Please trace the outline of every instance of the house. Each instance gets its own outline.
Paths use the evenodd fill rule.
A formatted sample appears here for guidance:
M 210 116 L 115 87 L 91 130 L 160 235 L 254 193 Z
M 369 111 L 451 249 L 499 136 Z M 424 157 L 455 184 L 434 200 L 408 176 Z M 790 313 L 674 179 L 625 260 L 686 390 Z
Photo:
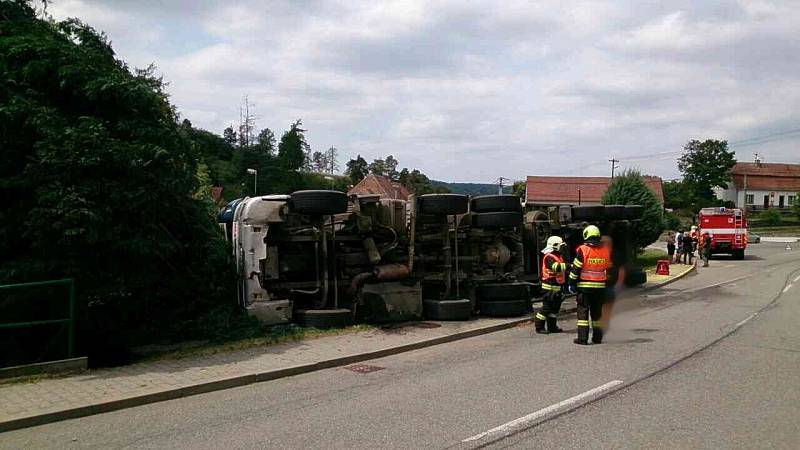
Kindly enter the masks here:
M 584 205 L 600 205 L 602 198 L 613 178 L 607 177 L 570 177 L 548 176 L 528 176 L 526 182 L 526 206 Z M 661 177 L 651 176 L 643 176 L 645 183 L 654 193 L 659 203 L 664 204 L 663 183 Z
M 716 196 L 722 200 L 734 202 L 737 207 L 752 210 L 759 210 L 773 208 L 788 210 L 799 200 L 797 196 L 800 191 L 800 164 L 770 163 L 765 163 L 757 156 L 755 162 L 737 162 L 731 171 L 732 179 L 727 189 L 715 189 Z
M 369 174 L 357 184 L 348 191 L 348 194 L 379 194 L 381 198 L 390 199 L 396 199 L 407 200 L 411 193 L 409 189 L 403 185 L 384 176 Z

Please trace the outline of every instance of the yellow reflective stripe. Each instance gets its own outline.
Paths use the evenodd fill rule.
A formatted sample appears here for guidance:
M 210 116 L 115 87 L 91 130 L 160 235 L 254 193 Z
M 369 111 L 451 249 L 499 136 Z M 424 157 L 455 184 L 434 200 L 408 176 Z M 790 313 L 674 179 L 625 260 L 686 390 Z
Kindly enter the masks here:
M 541 313 L 537 313 L 536 315 L 536 319 L 542 320 L 546 320 L 546 316 L 542 315 Z
M 570 273 L 569 278 L 572 280 L 576 280 L 578 279 L 578 275 L 574 273 Z
M 550 270 L 557 273 L 566 271 L 566 263 L 562 262 L 554 262 L 551 266 Z
M 575 258 L 573 262 L 573 266 L 577 267 L 578 268 L 582 268 L 583 266 L 583 261 L 582 263 L 579 259 Z
M 598 328 L 602 325 L 600 321 L 591 321 L 592 327 Z
M 605 288 L 605 282 L 580 281 L 577 284 L 578 287 L 591 288 Z
M 561 289 L 561 287 L 556 285 L 551 285 L 546 283 L 542 283 L 541 285 L 542 289 L 547 290 L 556 291 L 560 291 Z
M 557 315 L 553 313 L 550 313 L 549 312 L 548 317 L 553 318 L 557 318 Z
M 581 327 L 582 326 L 588 327 L 589 325 L 589 321 L 587 320 L 577 320 L 577 326 Z

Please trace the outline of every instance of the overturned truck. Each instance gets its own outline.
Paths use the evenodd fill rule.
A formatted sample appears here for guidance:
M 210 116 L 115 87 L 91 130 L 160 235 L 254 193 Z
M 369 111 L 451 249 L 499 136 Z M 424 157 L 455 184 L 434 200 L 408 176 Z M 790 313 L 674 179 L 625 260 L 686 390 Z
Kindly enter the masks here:
M 429 194 L 402 200 L 381 198 L 377 195 L 348 195 L 338 191 L 308 190 L 286 195 L 271 195 L 240 199 L 230 203 L 220 214 L 220 221 L 232 245 L 233 256 L 239 276 L 238 293 L 240 304 L 264 324 L 295 323 L 306 326 L 322 327 L 343 326 L 357 321 L 388 322 L 428 319 L 443 320 L 466 320 L 476 315 L 507 317 L 524 315 L 531 310 L 531 301 L 537 292 L 540 250 L 543 239 L 552 234 L 562 234 L 567 241 L 577 243 L 578 228 L 598 214 L 598 207 L 591 211 L 576 207 L 524 212 L 519 198 L 511 195 L 495 195 L 470 198 L 459 194 Z M 602 212 L 601 226 L 619 238 L 620 245 L 628 245 L 627 224 L 636 214 L 636 207 L 600 208 Z

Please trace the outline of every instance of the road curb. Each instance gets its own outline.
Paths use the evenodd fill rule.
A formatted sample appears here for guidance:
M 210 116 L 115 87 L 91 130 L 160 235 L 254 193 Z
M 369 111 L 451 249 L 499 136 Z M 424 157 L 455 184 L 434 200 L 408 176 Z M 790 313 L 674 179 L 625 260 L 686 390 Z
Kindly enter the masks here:
M 147 394 L 31 416 L 18 418 L 0 422 L 0 433 L 25 428 L 119 410 L 222 390 L 293 376 L 385 357 L 500 331 L 512 328 L 532 322 L 532 317 L 527 315 L 521 318 L 502 323 L 429 339 L 425 339 L 407 344 L 305 364 L 243 375 Z M 572 307 L 561 310 L 559 318 L 575 313 L 576 308 Z
M 654 289 L 661 288 L 672 283 L 681 279 L 689 274 L 689 273 L 696 272 L 697 266 L 696 260 L 693 265 L 682 273 L 677 275 L 671 279 L 644 288 L 643 291 L 645 292 L 650 291 Z

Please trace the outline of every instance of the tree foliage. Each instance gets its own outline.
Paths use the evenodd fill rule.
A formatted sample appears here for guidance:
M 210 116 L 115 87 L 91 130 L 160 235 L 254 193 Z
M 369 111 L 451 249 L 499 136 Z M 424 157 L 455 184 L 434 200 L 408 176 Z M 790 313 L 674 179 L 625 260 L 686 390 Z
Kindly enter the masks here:
M 291 126 L 283 135 L 278 146 L 278 157 L 282 167 L 287 170 L 296 171 L 304 167 L 306 159 L 306 151 L 308 147 L 304 133 L 306 130 L 301 128 L 302 122 L 299 118 Z
M 731 179 L 731 170 L 735 164 L 735 152 L 729 151 L 727 141 L 708 139 L 704 141 L 690 140 L 684 147 L 684 152 L 678 162 L 678 167 L 683 176 L 683 181 L 692 191 L 696 199 L 706 201 L 711 201 L 715 199 L 713 188 L 726 188 Z
M 652 191 L 648 188 L 642 176 L 637 170 L 627 170 L 620 176 L 614 178 L 602 199 L 602 204 L 637 205 L 641 205 L 644 210 L 642 220 L 633 222 L 631 229 L 637 247 L 641 249 L 656 241 L 664 229 L 663 208 Z
M 90 355 L 101 347 L 121 340 L 128 344 L 157 338 L 183 319 L 199 317 L 219 305 L 236 302 L 226 245 L 208 211 L 198 179 L 205 183 L 214 177 L 212 165 L 197 166 L 203 156 L 193 142 L 213 139 L 199 132 L 192 140 L 186 133 L 191 124 L 179 124 L 159 78 L 153 77 L 153 68 L 131 71 L 115 54 L 104 36 L 75 18 L 59 22 L 38 19 L 26 2 L 0 2 L 0 133 L 0 195 L 5 203 L 0 217 L 0 283 L 74 276 L 79 288 L 81 334 L 79 342 Z M 229 157 L 226 149 L 211 144 L 205 149 L 219 161 Z
M 346 164 L 346 175 L 348 175 L 354 184 L 360 182 L 368 173 L 368 164 L 366 160 L 359 154 L 356 158 L 349 160 Z

